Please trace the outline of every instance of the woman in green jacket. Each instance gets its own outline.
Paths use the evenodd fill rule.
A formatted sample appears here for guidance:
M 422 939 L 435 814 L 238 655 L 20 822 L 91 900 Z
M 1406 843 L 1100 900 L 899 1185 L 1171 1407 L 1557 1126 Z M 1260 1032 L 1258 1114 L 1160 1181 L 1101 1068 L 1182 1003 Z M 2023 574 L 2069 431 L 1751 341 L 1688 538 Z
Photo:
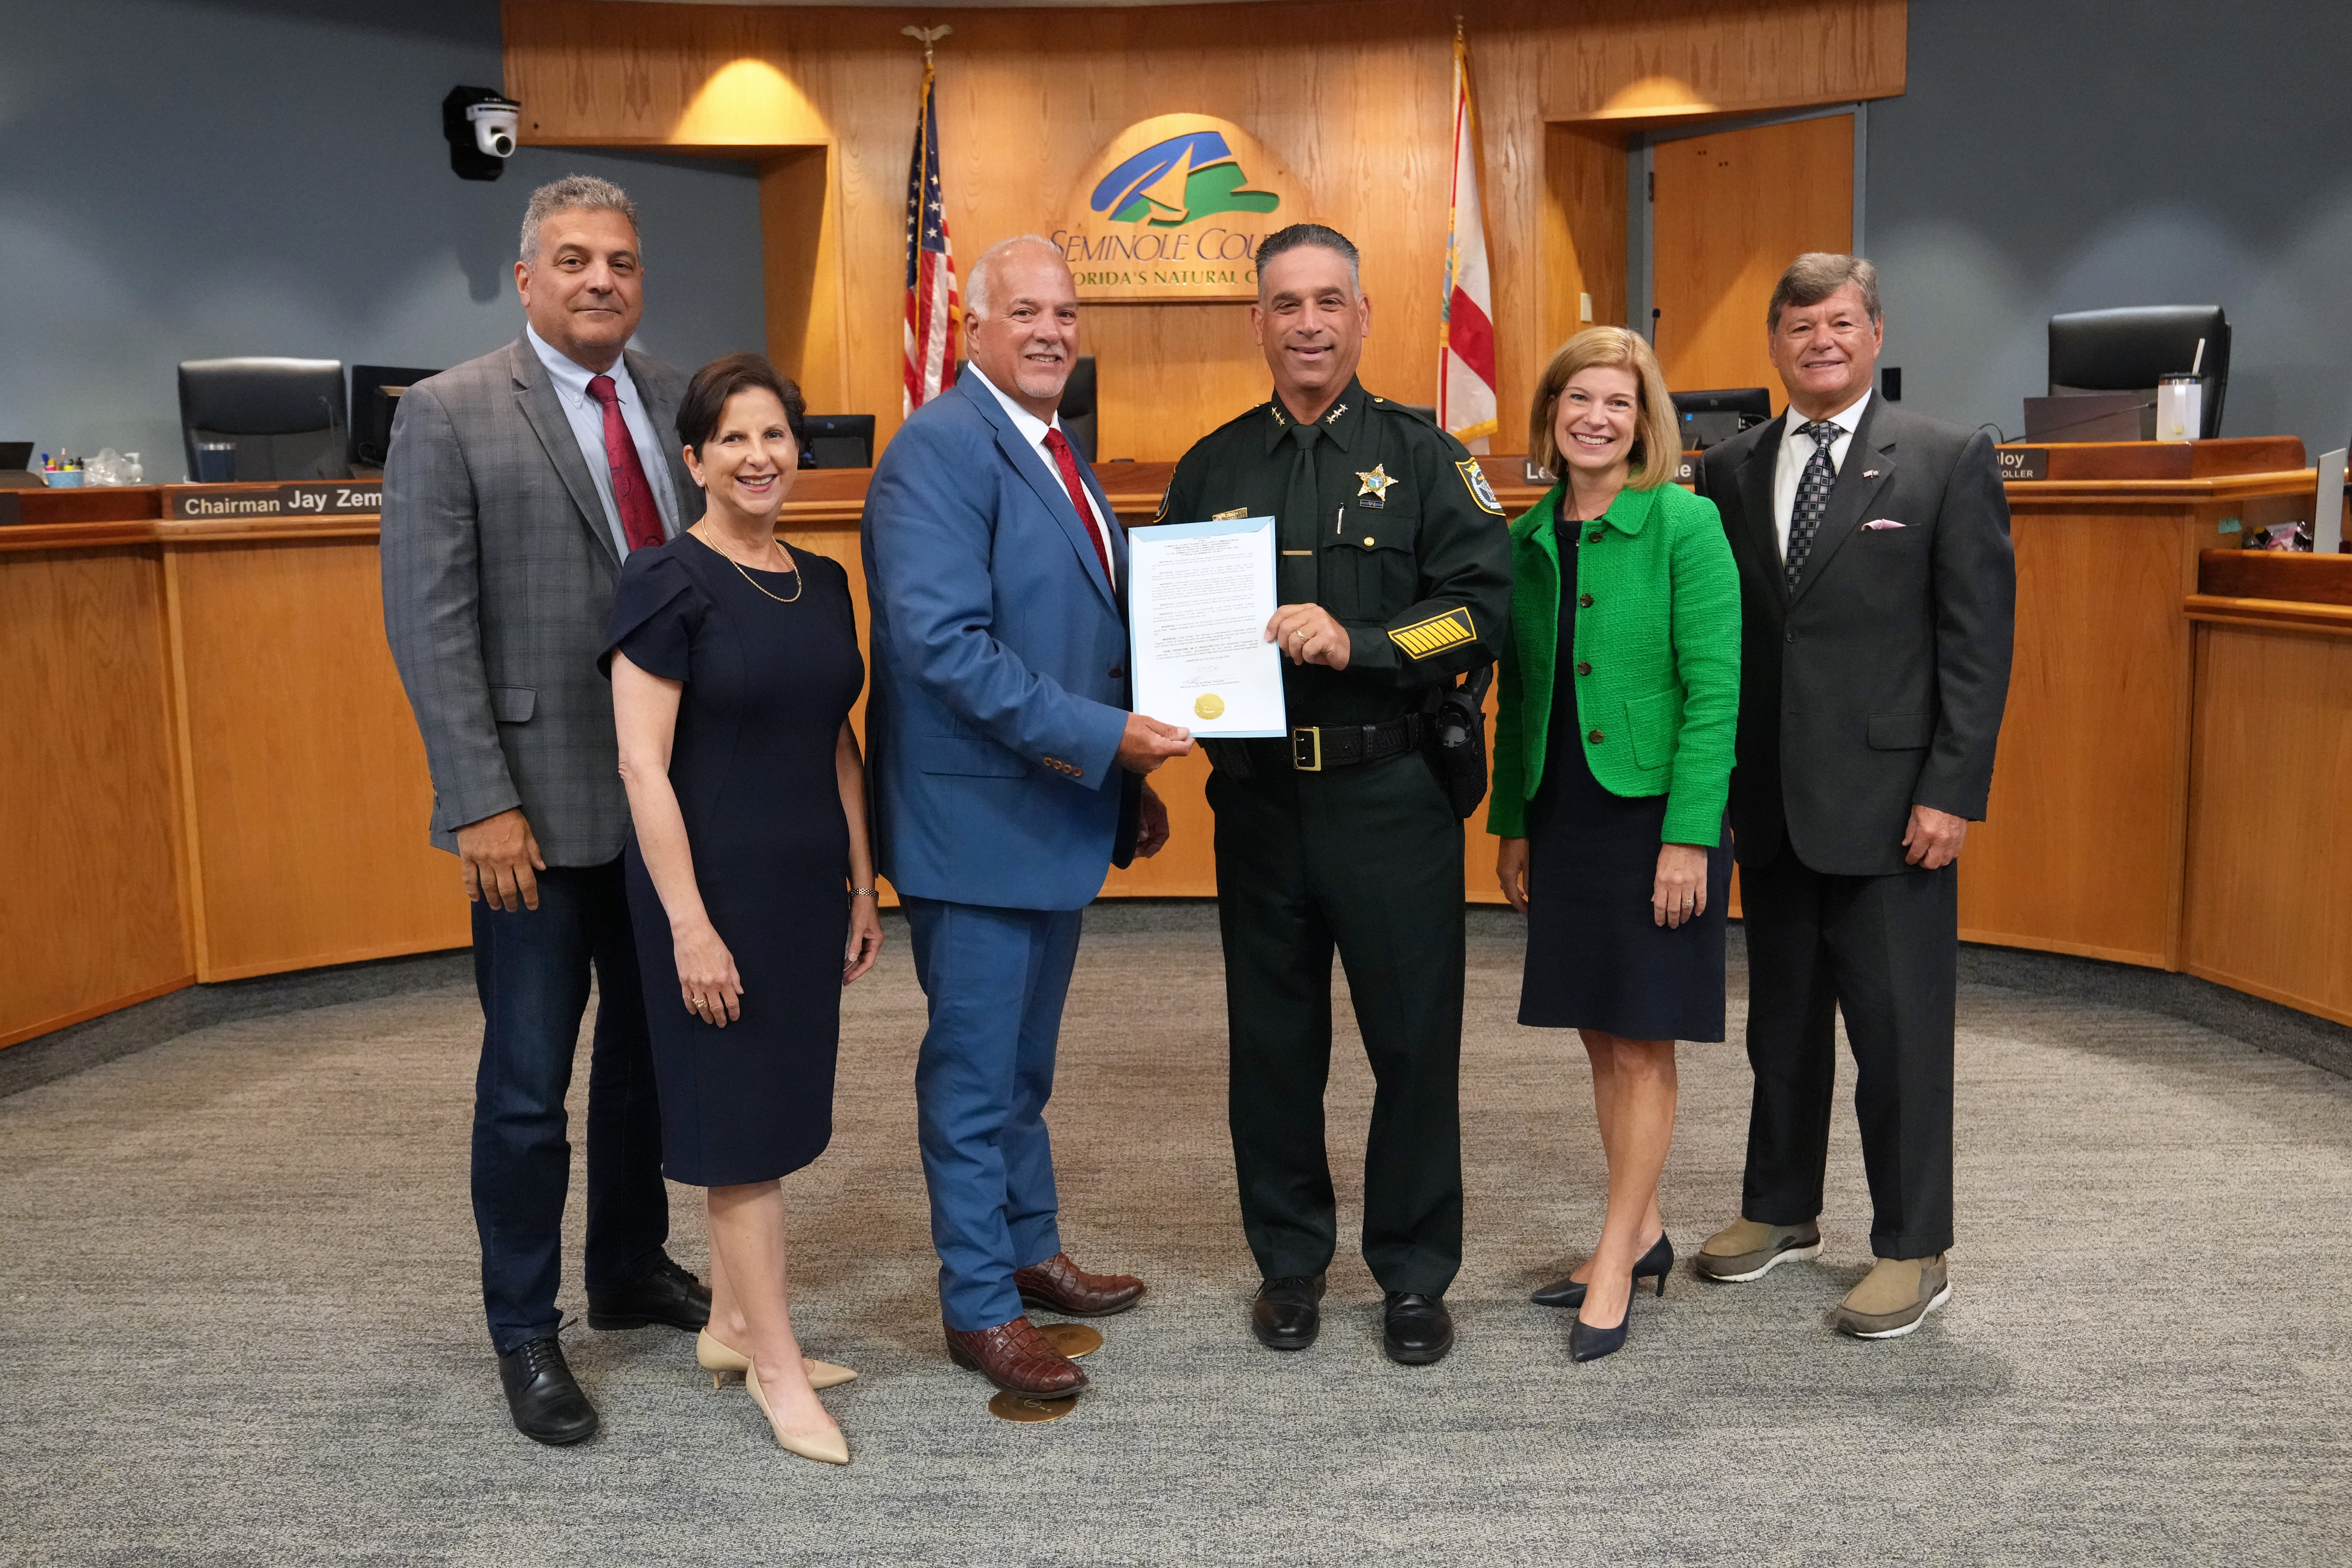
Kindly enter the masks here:
M 1534 397 L 1528 451 L 1564 479 L 1513 525 L 1513 618 L 1502 657 L 1490 831 L 1501 837 L 1496 869 L 1506 896 L 1529 921 L 1520 1024 L 1579 1029 L 1590 1059 L 1610 1188 L 1599 1245 L 1570 1276 L 1535 1293 L 1538 1304 L 1580 1309 L 1570 1337 L 1575 1361 L 1606 1356 L 1623 1343 L 1634 1283 L 1654 1277 L 1660 1296 L 1674 1258 L 1655 1195 L 1675 1114 L 1675 1039 L 1724 1039 L 1724 910 L 1732 864 L 1725 813 L 1737 721 L 1740 626 L 1738 573 L 1715 505 L 1670 483 L 1681 455 L 1675 412 L 1650 346 L 1626 329 L 1596 326 L 1577 334 L 1551 358 Z

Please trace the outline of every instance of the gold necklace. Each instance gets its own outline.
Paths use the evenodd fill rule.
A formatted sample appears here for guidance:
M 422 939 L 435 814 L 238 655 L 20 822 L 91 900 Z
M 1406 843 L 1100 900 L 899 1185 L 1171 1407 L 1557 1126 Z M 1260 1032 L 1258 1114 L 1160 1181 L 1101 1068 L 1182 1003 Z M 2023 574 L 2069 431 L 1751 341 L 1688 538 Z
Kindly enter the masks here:
M 778 595 L 768 590 L 750 575 L 749 572 L 729 553 L 713 543 L 711 547 L 727 559 L 743 579 L 758 592 L 780 604 L 794 603 L 801 597 L 804 587 L 804 578 L 795 564 L 788 569 L 794 579 L 794 592 L 789 598 Z

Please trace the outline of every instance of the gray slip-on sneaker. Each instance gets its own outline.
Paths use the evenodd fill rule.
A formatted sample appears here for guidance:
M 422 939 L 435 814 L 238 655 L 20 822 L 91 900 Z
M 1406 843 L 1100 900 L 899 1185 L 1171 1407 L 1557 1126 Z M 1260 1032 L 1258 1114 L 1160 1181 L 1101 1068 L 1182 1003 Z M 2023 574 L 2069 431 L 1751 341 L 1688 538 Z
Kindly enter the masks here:
M 1821 1254 L 1822 1241 L 1817 1223 L 1810 1221 L 1800 1225 L 1769 1225 L 1742 1217 L 1710 1237 L 1695 1260 L 1696 1273 L 1717 1282 L 1745 1282 L 1757 1279 L 1783 1261 L 1813 1259 Z
M 1920 1259 L 1880 1259 L 1845 1298 L 1834 1314 L 1833 1324 L 1840 1331 L 1860 1339 L 1899 1338 L 1915 1331 L 1928 1313 L 1945 1304 L 1951 1293 L 1946 1257 L 1942 1255 Z

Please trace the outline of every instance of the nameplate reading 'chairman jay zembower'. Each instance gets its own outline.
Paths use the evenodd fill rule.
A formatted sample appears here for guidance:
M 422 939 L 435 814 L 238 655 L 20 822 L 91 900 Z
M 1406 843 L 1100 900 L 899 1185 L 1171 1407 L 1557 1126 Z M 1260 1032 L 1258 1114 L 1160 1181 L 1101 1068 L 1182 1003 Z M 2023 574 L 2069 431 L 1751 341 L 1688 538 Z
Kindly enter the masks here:
M 383 506 L 381 483 L 307 481 L 268 486 L 176 487 L 171 491 L 165 515 L 172 521 L 226 521 L 306 517 L 377 515 Z

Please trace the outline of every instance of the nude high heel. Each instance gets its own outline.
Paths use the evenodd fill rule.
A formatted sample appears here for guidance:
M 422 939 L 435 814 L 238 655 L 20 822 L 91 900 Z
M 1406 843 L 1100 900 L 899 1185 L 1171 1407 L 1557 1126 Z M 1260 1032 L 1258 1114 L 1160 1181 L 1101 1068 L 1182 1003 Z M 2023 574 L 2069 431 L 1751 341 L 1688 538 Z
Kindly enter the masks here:
M 779 1445 L 794 1455 L 820 1462 L 845 1466 L 851 1459 L 845 1438 L 839 1431 L 798 1435 L 788 1434 L 778 1424 L 764 1396 L 754 1368 L 747 1364 L 743 1370 L 747 1387 L 757 1406 L 767 1418 Z
M 714 1390 L 721 1387 L 726 1374 L 744 1373 L 751 1365 L 749 1359 L 712 1335 L 707 1328 L 698 1331 L 696 1349 L 698 1363 L 712 1374 Z M 803 1362 L 813 1387 L 820 1391 L 855 1381 L 858 1374 L 849 1367 L 805 1357 Z

